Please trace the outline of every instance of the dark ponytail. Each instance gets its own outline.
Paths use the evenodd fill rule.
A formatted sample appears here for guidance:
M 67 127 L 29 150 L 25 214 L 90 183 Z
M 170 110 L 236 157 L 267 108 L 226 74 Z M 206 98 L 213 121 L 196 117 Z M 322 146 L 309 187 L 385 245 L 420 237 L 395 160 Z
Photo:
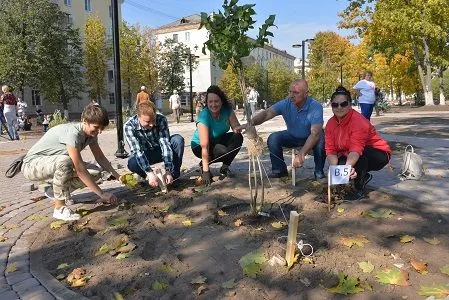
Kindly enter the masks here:
M 338 95 L 344 95 L 346 96 L 348 101 L 350 102 L 352 101 L 350 92 L 344 87 L 342 86 L 338 86 L 334 92 L 331 97 L 331 101 Z

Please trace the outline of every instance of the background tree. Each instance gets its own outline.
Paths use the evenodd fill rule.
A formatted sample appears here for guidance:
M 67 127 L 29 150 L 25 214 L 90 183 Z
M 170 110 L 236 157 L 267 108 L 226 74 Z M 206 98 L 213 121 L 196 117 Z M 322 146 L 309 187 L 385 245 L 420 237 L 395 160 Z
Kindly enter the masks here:
M 449 22 L 449 3 L 443 0 L 428 1 L 424 0 L 408 1 L 392 0 L 379 1 L 371 0 L 349 0 L 348 6 L 343 17 L 342 27 L 359 29 L 360 34 L 369 35 L 369 43 L 376 52 L 384 53 L 389 61 L 396 54 L 404 54 L 408 51 L 413 54 L 414 61 L 420 80 L 422 89 L 424 92 L 426 105 L 434 105 L 431 83 L 433 72 L 441 67 L 441 59 L 444 54 L 441 50 L 441 45 L 446 46 L 448 42 Z M 363 23 L 356 22 L 357 18 L 350 17 L 358 14 L 360 18 L 365 17 L 367 22 Z
M 73 99 L 79 98 L 78 93 L 83 90 L 80 69 L 82 56 L 79 33 L 70 26 L 67 15 L 63 13 L 51 2 L 47 0 L 26 1 L 22 0 L 3 0 L 0 9 L 0 41 L 0 79 L 20 89 L 23 97 L 23 86 L 31 86 L 40 90 L 41 94 L 49 101 L 55 103 L 62 103 L 65 110 L 67 110 L 68 102 Z
M 140 62 L 141 68 L 139 69 L 141 78 L 140 80 L 141 84 L 147 86 L 147 91 L 151 94 L 155 92 L 160 90 L 160 87 L 158 81 L 159 57 L 158 53 L 160 50 L 158 45 L 156 42 L 154 34 L 152 29 L 148 28 L 143 28 L 141 31 L 141 46 L 140 53 L 141 57 Z
M 172 93 L 173 90 L 183 91 L 186 85 L 184 75 L 185 71 L 185 67 L 187 67 L 188 63 L 189 48 L 182 43 L 176 42 L 172 39 L 166 39 L 162 45 L 160 49 L 159 56 L 160 65 L 159 74 L 159 83 L 163 90 L 168 93 Z
M 63 106 L 65 119 L 68 119 L 68 105 L 71 100 L 81 100 L 80 93 L 84 91 L 83 75 L 81 69 L 83 65 L 83 54 L 80 37 L 78 29 L 72 28 L 71 24 L 67 22 L 66 15 L 58 14 L 59 24 L 55 21 L 54 26 L 47 28 L 47 33 L 44 37 L 43 42 L 46 46 L 43 48 L 36 48 L 35 50 L 38 56 L 42 58 L 49 54 L 52 55 L 41 62 L 41 68 L 38 72 L 39 81 L 38 84 L 40 92 L 48 102 L 56 104 L 59 103 Z
M 229 99 L 231 99 L 235 100 L 236 104 L 240 104 L 240 106 L 243 102 L 243 99 L 239 84 L 237 77 L 237 76 L 234 72 L 232 66 L 229 65 L 225 70 L 221 78 L 220 77 L 219 85 L 223 90 L 225 92 Z
M 84 27 L 85 47 L 84 51 L 85 65 L 86 70 L 85 74 L 89 88 L 89 94 L 92 99 L 96 99 L 101 105 L 101 100 L 105 98 L 107 90 L 105 74 L 107 70 L 107 61 L 110 57 L 110 47 L 108 47 L 106 36 L 106 30 L 100 19 L 96 16 L 89 16 Z
M 310 45 L 310 49 L 308 57 L 311 67 L 310 71 L 306 74 L 309 82 L 309 89 L 311 94 L 317 99 L 326 100 L 340 83 L 341 70 L 344 77 L 343 78 L 343 85 L 350 89 L 353 82 L 353 72 L 362 68 L 360 65 L 355 67 L 349 63 L 352 49 L 349 41 L 336 33 L 330 32 L 321 32 L 317 33 L 312 44 Z
M 267 29 L 274 25 L 275 15 L 270 15 L 269 17 L 260 28 L 256 40 L 248 39 L 247 34 L 248 30 L 253 29 L 255 22 L 252 17 L 256 14 L 253 8 L 256 4 L 237 5 L 238 0 L 231 0 L 228 4 L 228 0 L 224 0 L 223 8 L 223 12 L 219 10 L 218 13 L 211 14 L 204 12 L 201 13 L 201 23 L 200 28 L 206 28 L 209 33 L 208 39 L 204 44 L 202 51 L 206 55 L 206 49 L 213 53 L 216 60 L 221 68 L 225 69 L 230 65 L 237 76 L 242 95 L 245 95 L 246 85 L 242 58 L 249 56 L 252 49 L 259 47 L 263 47 L 268 41 L 267 37 L 274 35 Z
M 131 107 L 133 102 L 132 99 L 133 97 L 139 89 L 141 82 L 141 68 L 142 70 L 141 53 L 142 39 L 139 30 L 136 26 L 130 25 L 123 21 L 120 27 L 120 53 L 121 73 L 122 85 L 126 93 L 124 97 L 129 107 Z
M 267 64 L 268 84 L 269 97 L 268 99 L 276 101 L 284 98 L 288 95 L 290 83 L 299 77 L 283 60 L 278 58 L 274 58 L 269 60 Z

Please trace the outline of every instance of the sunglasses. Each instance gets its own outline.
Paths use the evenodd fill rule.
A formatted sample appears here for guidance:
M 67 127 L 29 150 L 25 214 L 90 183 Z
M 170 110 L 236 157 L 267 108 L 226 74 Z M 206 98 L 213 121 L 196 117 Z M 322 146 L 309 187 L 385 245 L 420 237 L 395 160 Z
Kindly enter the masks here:
M 344 101 L 340 103 L 332 102 L 331 105 L 332 108 L 338 108 L 339 106 L 343 108 L 348 106 L 349 104 L 349 102 L 348 101 Z

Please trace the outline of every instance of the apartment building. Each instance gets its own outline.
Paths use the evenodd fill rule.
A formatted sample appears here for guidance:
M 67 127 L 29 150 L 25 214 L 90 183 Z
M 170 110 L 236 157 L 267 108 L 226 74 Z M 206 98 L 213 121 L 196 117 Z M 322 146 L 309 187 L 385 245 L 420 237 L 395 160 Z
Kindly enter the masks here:
M 195 92 L 205 92 L 210 85 L 217 84 L 223 75 L 223 71 L 214 60 L 209 51 L 207 49 L 206 54 L 201 53 L 203 45 L 207 40 L 208 31 L 204 28 L 199 29 L 201 19 L 199 14 L 192 15 L 184 17 L 176 21 L 157 28 L 154 33 L 158 42 L 162 43 L 167 39 L 173 39 L 184 44 L 189 47 L 192 54 L 198 56 L 198 66 L 192 73 L 192 90 Z M 293 70 L 295 57 L 282 50 L 280 50 L 271 45 L 266 45 L 262 48 L 257 48 L 252 50 L 250 55 L 254 58 L 254 61 L 264 67 L 272 58 L 278 58 L 285 61 L 288 66 Z M 185 72 L 186 88 L 188 90 L 190 86 L 190 79 L 189 70 L 186 68 Z M 188 93 L 184 93 L 182 106 L 188 106 L 189 102 Z

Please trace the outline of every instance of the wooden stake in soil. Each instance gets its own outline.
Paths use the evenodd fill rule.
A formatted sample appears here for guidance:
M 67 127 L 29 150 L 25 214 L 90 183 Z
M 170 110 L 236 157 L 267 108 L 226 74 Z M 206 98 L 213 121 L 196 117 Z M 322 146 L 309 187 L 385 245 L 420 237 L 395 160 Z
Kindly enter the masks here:
M 289 224 L 288 231 L 288 236 L 286 248 L 286 255 L 285 257 L 287 262 L 287 266 L 290 267 L 293 265 L 295 257 L 295 252 L 297 245 L 296 240 L 299 223 L 299 214 L 295 211 L 291 211 L 290 214 Z
M 330 169 L 329 167 L 328 174 L 328 210 L 330 213 L 331 207 L 331 182 Z
M 296 153 L 295 149 L 292 149 L 292 161 L 291 170 L 292 182 L 292 186 L 295 186 L 296 184 L 296 169 L 294 165 L 295 155 L 295 151 Z

